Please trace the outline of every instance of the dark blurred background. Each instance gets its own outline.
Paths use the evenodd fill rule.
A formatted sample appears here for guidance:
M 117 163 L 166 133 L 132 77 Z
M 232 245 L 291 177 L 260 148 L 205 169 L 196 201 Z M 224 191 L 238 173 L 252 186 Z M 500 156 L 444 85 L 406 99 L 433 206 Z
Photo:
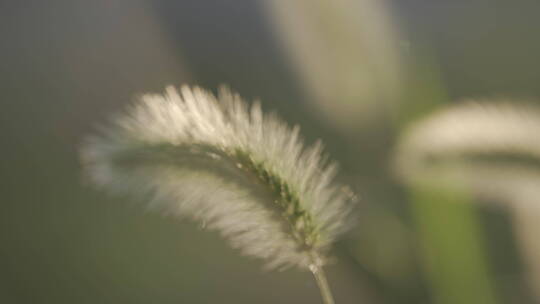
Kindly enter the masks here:
M 212 90 L 225 83 L 249 100 L 260 98 L 266 110 L 278 112 L 290 124 L 300 124 L 308 143 L 321 137 L 328 153 L 342 165 L 341 176 L 361 196 L 357 226 L 334 247 L 335 262 L 327 271 L 338 303 L 538 303 L 536 284 L 528 274 L 515 238 L 514 220 L 507 206 L 489 204 L 469 205 L 437 203 L 429 206 L 413 203 L 404 186 L 393 177 L 390 162 L 395 145 L 406 125 L 438 106 L 465 98 L 503 98 L 534 101 L 540 97 L 540 2 L 532 0 L 386 1 L 285 1 L 105 0 L 83 1 L 0 1 L 0 146 L 0 303 L 320 303 L 317 287 L 310 274 L 294 270 L 267 273 L 261 270 L 261 262 L 240 256 L 215 233 L 204 231 L 197 224 L 165 217 L 147 211 L 126 198 L 109 197 L 87 185 L 78 158 L 79 143 L 100 123 L 144 92 L 161 92 L 166 85 L 197 84 Z M 424 248 L 431 246 L 439 250 L 434 265 Z

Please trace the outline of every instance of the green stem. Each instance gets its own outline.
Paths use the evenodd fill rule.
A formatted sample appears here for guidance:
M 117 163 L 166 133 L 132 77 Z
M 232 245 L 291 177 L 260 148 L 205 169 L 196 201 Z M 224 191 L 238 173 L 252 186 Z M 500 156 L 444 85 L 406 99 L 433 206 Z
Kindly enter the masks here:
M 321 266 L 313 265 L 309 268 L 313 274 L 315 278 L 321 294 L 323 301 L 324 304 L 335 304 L 332 294 L 325 274 Z
M 410 189 L 413 199 L 413 205 L 419 231 L 424 247 L 424 251 L 430 283 L 432 284 L 436 304 L 474 303 L 479 304 L 498 304 L 494 281 L 490 273 L 486 250 L 483 245 L 481 230 L 473 204 L 472 197 L 464 186 L 456 184 L 452 186 L 438 179 L 433 181 L 415 183 Z

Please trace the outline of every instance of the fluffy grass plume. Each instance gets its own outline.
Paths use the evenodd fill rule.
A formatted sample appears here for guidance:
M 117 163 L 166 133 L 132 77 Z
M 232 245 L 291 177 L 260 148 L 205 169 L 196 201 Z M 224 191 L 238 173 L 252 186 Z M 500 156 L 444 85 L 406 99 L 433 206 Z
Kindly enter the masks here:
M 475 193 L 486 197 L 505 198 L 512 201 L 531 193 L 537 193 L 540 186 L 540 143 L 537 138 L 540 133 L 540 109 L 530 104 L 498 101 L 468 101 L 444 109 L 435 113 L 413 125 L 407 132 L 398 146 L 396 165 L 399 174 L 404 180 L 413 182 L 420 179 L 429 179 L 448 182 L 459 181 L 471 186 Z
M 269 268 L 297 266 L 304 268 L 319 267 L 324 264 L 328 247 L 349 223 L 348 216 L 351 204 L 349 191 L 335 183 L 336 166 L 323 156 L 320 142 L 309 148 L 304 147 L 297 127 L 290 128 L 274 115 L 264 115 L 259 104 L 248 106 L 242 99 L 225 88 L 221 88 L 217 97 L 203 89 L 184 86 L 179 91 L 169 86 L 164 95 L 145 95 L 123 113 L 115 117 L 109 125 L 101 129 L 99 135 L 88 138 L 82 150 L 83 163 L 92 181 L 99 186 L 114 192 L 133 194 L 148 201 L 151 207 L 175 215 L 192 218 L 203 223 L 206 228 L 220 232 L 232 245 L 247 255 L 265 259 Z

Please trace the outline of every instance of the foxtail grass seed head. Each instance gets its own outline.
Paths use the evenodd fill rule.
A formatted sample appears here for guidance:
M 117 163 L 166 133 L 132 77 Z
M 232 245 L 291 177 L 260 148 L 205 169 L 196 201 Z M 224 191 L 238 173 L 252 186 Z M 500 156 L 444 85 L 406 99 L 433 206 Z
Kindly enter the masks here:
M 113 192 L 133 194 L 148 201 L 150 206 L 166 213 L 194 219 L 209 229 L 217 231 L 244 254 L 265 259 L 269 268 L 284 268 L 296 266 L 306 269 L 324 264 L 328 247 L 350 224 L 349 215 L 353 200 L 349 190 L 335 183 L 336 166 L 323 157 L 321 143 L 305 148 L 297 127 L 290 128 L 274 115 L 263 114 L 259 103 L 249 106 L 237 95 L 222 87 L 217 97 L 201 88 L 184 86 L 179 91 L 169 86 L 164 95 L 147 94 L 117 117 L 97 135 L 87 139 L 82 149 L 82 160 L 90 178 L 95 184 Z
M 412 125 L 407 131 L 398 145 L 395 162 L 398 174 L 405 182 L 413 182 L 421 180 L 436 180 L 440 182 L 457 182 L 468 185 L 476 194 L 486 197 L 502 198 L 510 201 L 523 200 L 519 198 L 529 193 L 537 194 L 540 187 L 540 142 L 537 137 L 540 132 L 540 109 L 532 104 L 498 101 L 468 101 L 443 109 Z

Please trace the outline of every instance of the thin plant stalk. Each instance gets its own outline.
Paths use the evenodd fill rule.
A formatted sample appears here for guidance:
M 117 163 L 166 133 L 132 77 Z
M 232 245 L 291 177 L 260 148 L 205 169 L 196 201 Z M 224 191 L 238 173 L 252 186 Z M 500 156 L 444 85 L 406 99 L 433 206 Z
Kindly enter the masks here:
M 320 291 L 322 299 L 324 304 L 334 304 L 335 302 L 330 288 L 327 280 L 326 275 L 322 267 L 315 265 L 311 265 L 310 269 L 314 276 Z
M 448 187 L 442 180 L 434 182 L 415 183 L 410 186 L 414 210 L 420 235 L 424 243 L 423 250 L 427 264 L 427 268 L 434 291 L 434 302 L 440 304 L 469 303 L 486 303 L 493 304 L 498 303 L 497 296 L 486 259 L 486 252 L 482 242 L 478 220 L 473 208 L 470 195 L 465 187 Z

